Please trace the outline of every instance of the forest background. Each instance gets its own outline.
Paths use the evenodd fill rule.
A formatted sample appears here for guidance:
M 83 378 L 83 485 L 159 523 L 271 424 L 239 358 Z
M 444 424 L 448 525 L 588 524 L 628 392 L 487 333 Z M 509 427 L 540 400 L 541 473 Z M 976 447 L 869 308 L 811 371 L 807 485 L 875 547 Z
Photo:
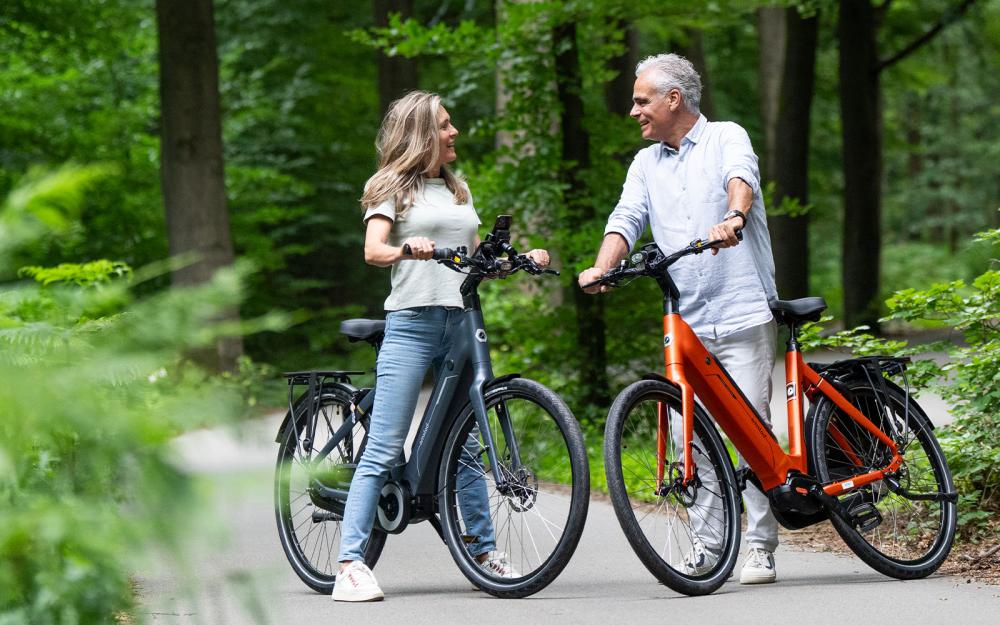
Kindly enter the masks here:
M 867 326 L 892 333 L 928 330 L 965 346 L 950 371 L 934 370 L 953 390 L 957 414 L 978 425 L 955 428 L 956 470 L 965 478 L 966 524 L 994 531 L 1000 378 L 996 271 L 1000 148 L 1000 3 L 995 0 L 853 0 L 673 2 L 460 0 L 279 1 L 19 0 L 0 8 L 0 199 L 0 326 L 3 426 L 0 488 L 8 504 L 0 537 L 0 581 L 18 589 L 1 608 L 42 623 L 39 574 L 81 574 L 25 553 L 78 553 L 99 583 L 72 604 L 127 609 L 126 570 L 107 545 L 171 536 L 168 519 L 123 537 L 111 530 L 188 496 L 162 449 L 171 436 L 188 428 L 242 417 L 251 403 L 280 404 L 279 370 L 372 368 L 371 349 L 349 345 L 337 331 L 343 318 L 380 315 L 388 287 L 388 271 L 363 264 L 360 193 L 375 166 L 374 137 L 390 101 L 414 87 L 439 92 L 459 129 L 457 169 L 468 179 L 485 226 L 498 214 L 513 214 L 516 245 L 551 249 L 560 279 L 495 283 L 484 288 L 483 300 L 498 372 L 521 371 L 565 395 L 579 418 L 596 433 L 614 393 L 636 374 L 658 369 L 660 298 L 654 284 L 638 284 L 600 298 L 581 295 L 574 275 L 591 264 L 632 157 L 644 144 L 628 115 L 635 62 L 648 55 L 671 50 L 691 58 L 706 84 L 701 109 L 712 120 L 732 120 L 747 128 L 760 159 L 780 292 L 785 299 L 822 294 L 838 327 Z M 90 537 L 59 520 L 64 514 L 109 528 Z M 74 400 L 36 392 L 56 378 Z M 54 523 L 52 534 L 33 531 L 39 509 Z M 125 500 L 137 515 L 123 520 L 114 513 Z

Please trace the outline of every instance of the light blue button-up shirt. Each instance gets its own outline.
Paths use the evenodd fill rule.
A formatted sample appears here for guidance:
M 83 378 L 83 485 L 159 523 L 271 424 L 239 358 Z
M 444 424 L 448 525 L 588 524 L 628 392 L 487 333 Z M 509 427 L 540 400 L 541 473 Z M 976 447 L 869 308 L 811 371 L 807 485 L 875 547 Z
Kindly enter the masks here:
M 767 322 L 772 319 L 767 299 L 776 297 L 773 259 L 760 187 L 760 176 L 756 158 L 746 131 L 733 122 L 709 122 L 700 114 L 698 121 L 682 140 L 678 151 L 660 142 L 639 151 L 629 169 L 620 200 L 609 218 L 605 234 L 614 232 L 623 236 L 631 249 L 649 224 L 658 247 L 667 254 L 677 250 L 698 238 L 705 239 L 711 226 L 720 222 L 728 209 L 727 185 L 732 178 L 740 178 L 753 189 L 754 196 L 742 242 L 735 247 L 723 249 L 714 257 L 708 252 L 683 258 L 671 267 L 670 273 L 680 293 L 680 311 L 693 330 L 702 338 L 717 339 Z

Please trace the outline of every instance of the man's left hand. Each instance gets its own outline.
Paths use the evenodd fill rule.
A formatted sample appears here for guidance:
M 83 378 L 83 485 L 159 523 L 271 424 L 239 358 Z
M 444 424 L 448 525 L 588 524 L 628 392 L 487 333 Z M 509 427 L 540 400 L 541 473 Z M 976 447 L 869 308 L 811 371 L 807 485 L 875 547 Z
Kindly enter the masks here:
M 738 217 L 734 217 L 715 225 L 710 228 L 707 240 L 710 241 L 719 240 L 722 242 L 712 249 L 713 256 L 718 254 L 720 248 L 726 248 L 738 245 L 740 242 L 736 235 L 736 231 L 743 226 L 743 220 Z

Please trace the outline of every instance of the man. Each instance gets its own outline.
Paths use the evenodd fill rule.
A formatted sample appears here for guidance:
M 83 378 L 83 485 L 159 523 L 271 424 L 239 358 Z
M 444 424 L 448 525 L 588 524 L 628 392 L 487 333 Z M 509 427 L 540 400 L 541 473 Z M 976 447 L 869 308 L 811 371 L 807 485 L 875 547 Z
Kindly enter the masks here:
M 676 54 L 662 54 L 644 59 L 637 67 L 631 115 L 639 123 L 643 138 L 658 142 L 638 152 L 629 169 L 620 200 L 610 216 L 595 265 L 579 274 L 580 286 L 595 281 L 624 258 L 649 224 L 658 247 L 668 253 L 686 246 L 692 239 L 721 240 L 726 252 L 683 259 L 670 269 L 680 291 L 680 312 L 705 345 L 721 361 L 757 412 L 768 422 L 776 327 L 767 302 L 776 296 L 773 261 L 760 187 L 757 159 L 745 130 L 732 122 L 708 122 L 699 111 L 702 81 L 690 62 Z M 740 577 L 741 583 L 772 583 L 776 578 L 773 553 L 778 544 L 777 525 L 766 496 L 750 483 L 745 492 L 748 521 L 747 540 L 749 548 Z M 693 528 L 699 536 L 684 563 L 689 573 L 698 574 L 712 567 L 720 554 L 697 527 Z M 740 247 L 735 231 L 743 228 L 744 240 Z M 608 287 L 592 287 L 586 291 L 596 293 Z

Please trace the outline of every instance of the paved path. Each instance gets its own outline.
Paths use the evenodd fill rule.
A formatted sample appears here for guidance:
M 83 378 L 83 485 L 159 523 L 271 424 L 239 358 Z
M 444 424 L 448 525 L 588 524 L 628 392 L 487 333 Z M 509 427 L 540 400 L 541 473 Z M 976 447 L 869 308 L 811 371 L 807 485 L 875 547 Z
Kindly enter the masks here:
M 901 623 L 908 625 L 945 622 L 995 625 L 1000 622 L 1000 587 L 965 583 L 964 579 L 935 576 L 925 580 L 902 582 L 880 576 L 853 557 L 780 548 L 777 557 L 779 583 L 751 588 L 731 581 L 711 597 L 686 598 L 656 583 L 631 552 L 607 503 L 592 502 L 586 529 L 576 554 L 564 573 L 547 589 L 528 599 L 503 601 L 472 590 L 432 528 L 425 523 L 412 526 L 403 535 L 391 536 L 376 571 L 388 599 L 380 604 L 344 605 L 309 591 L 291 571 L 278 544 L 272 508 L 270 467 L 276 448 L 271 441 L 274 422 L 259 421 L 237 437 L 219 431 L 194 433 L 179 440 L 178 450 L 186 466 L 194 468 L 225 526 L 208 515 L 190 531 L 194 537 L 186 546 L 192 566 L 184 570 L 161 554 L 151 554 L 138 581 L 148 622 L 158 625 L 209 623 L 216 625 L 353 622 L 370 624 L 517 623 L 571 624 L 662 623 L 681 618 L 694 623 L 838 624 Z

